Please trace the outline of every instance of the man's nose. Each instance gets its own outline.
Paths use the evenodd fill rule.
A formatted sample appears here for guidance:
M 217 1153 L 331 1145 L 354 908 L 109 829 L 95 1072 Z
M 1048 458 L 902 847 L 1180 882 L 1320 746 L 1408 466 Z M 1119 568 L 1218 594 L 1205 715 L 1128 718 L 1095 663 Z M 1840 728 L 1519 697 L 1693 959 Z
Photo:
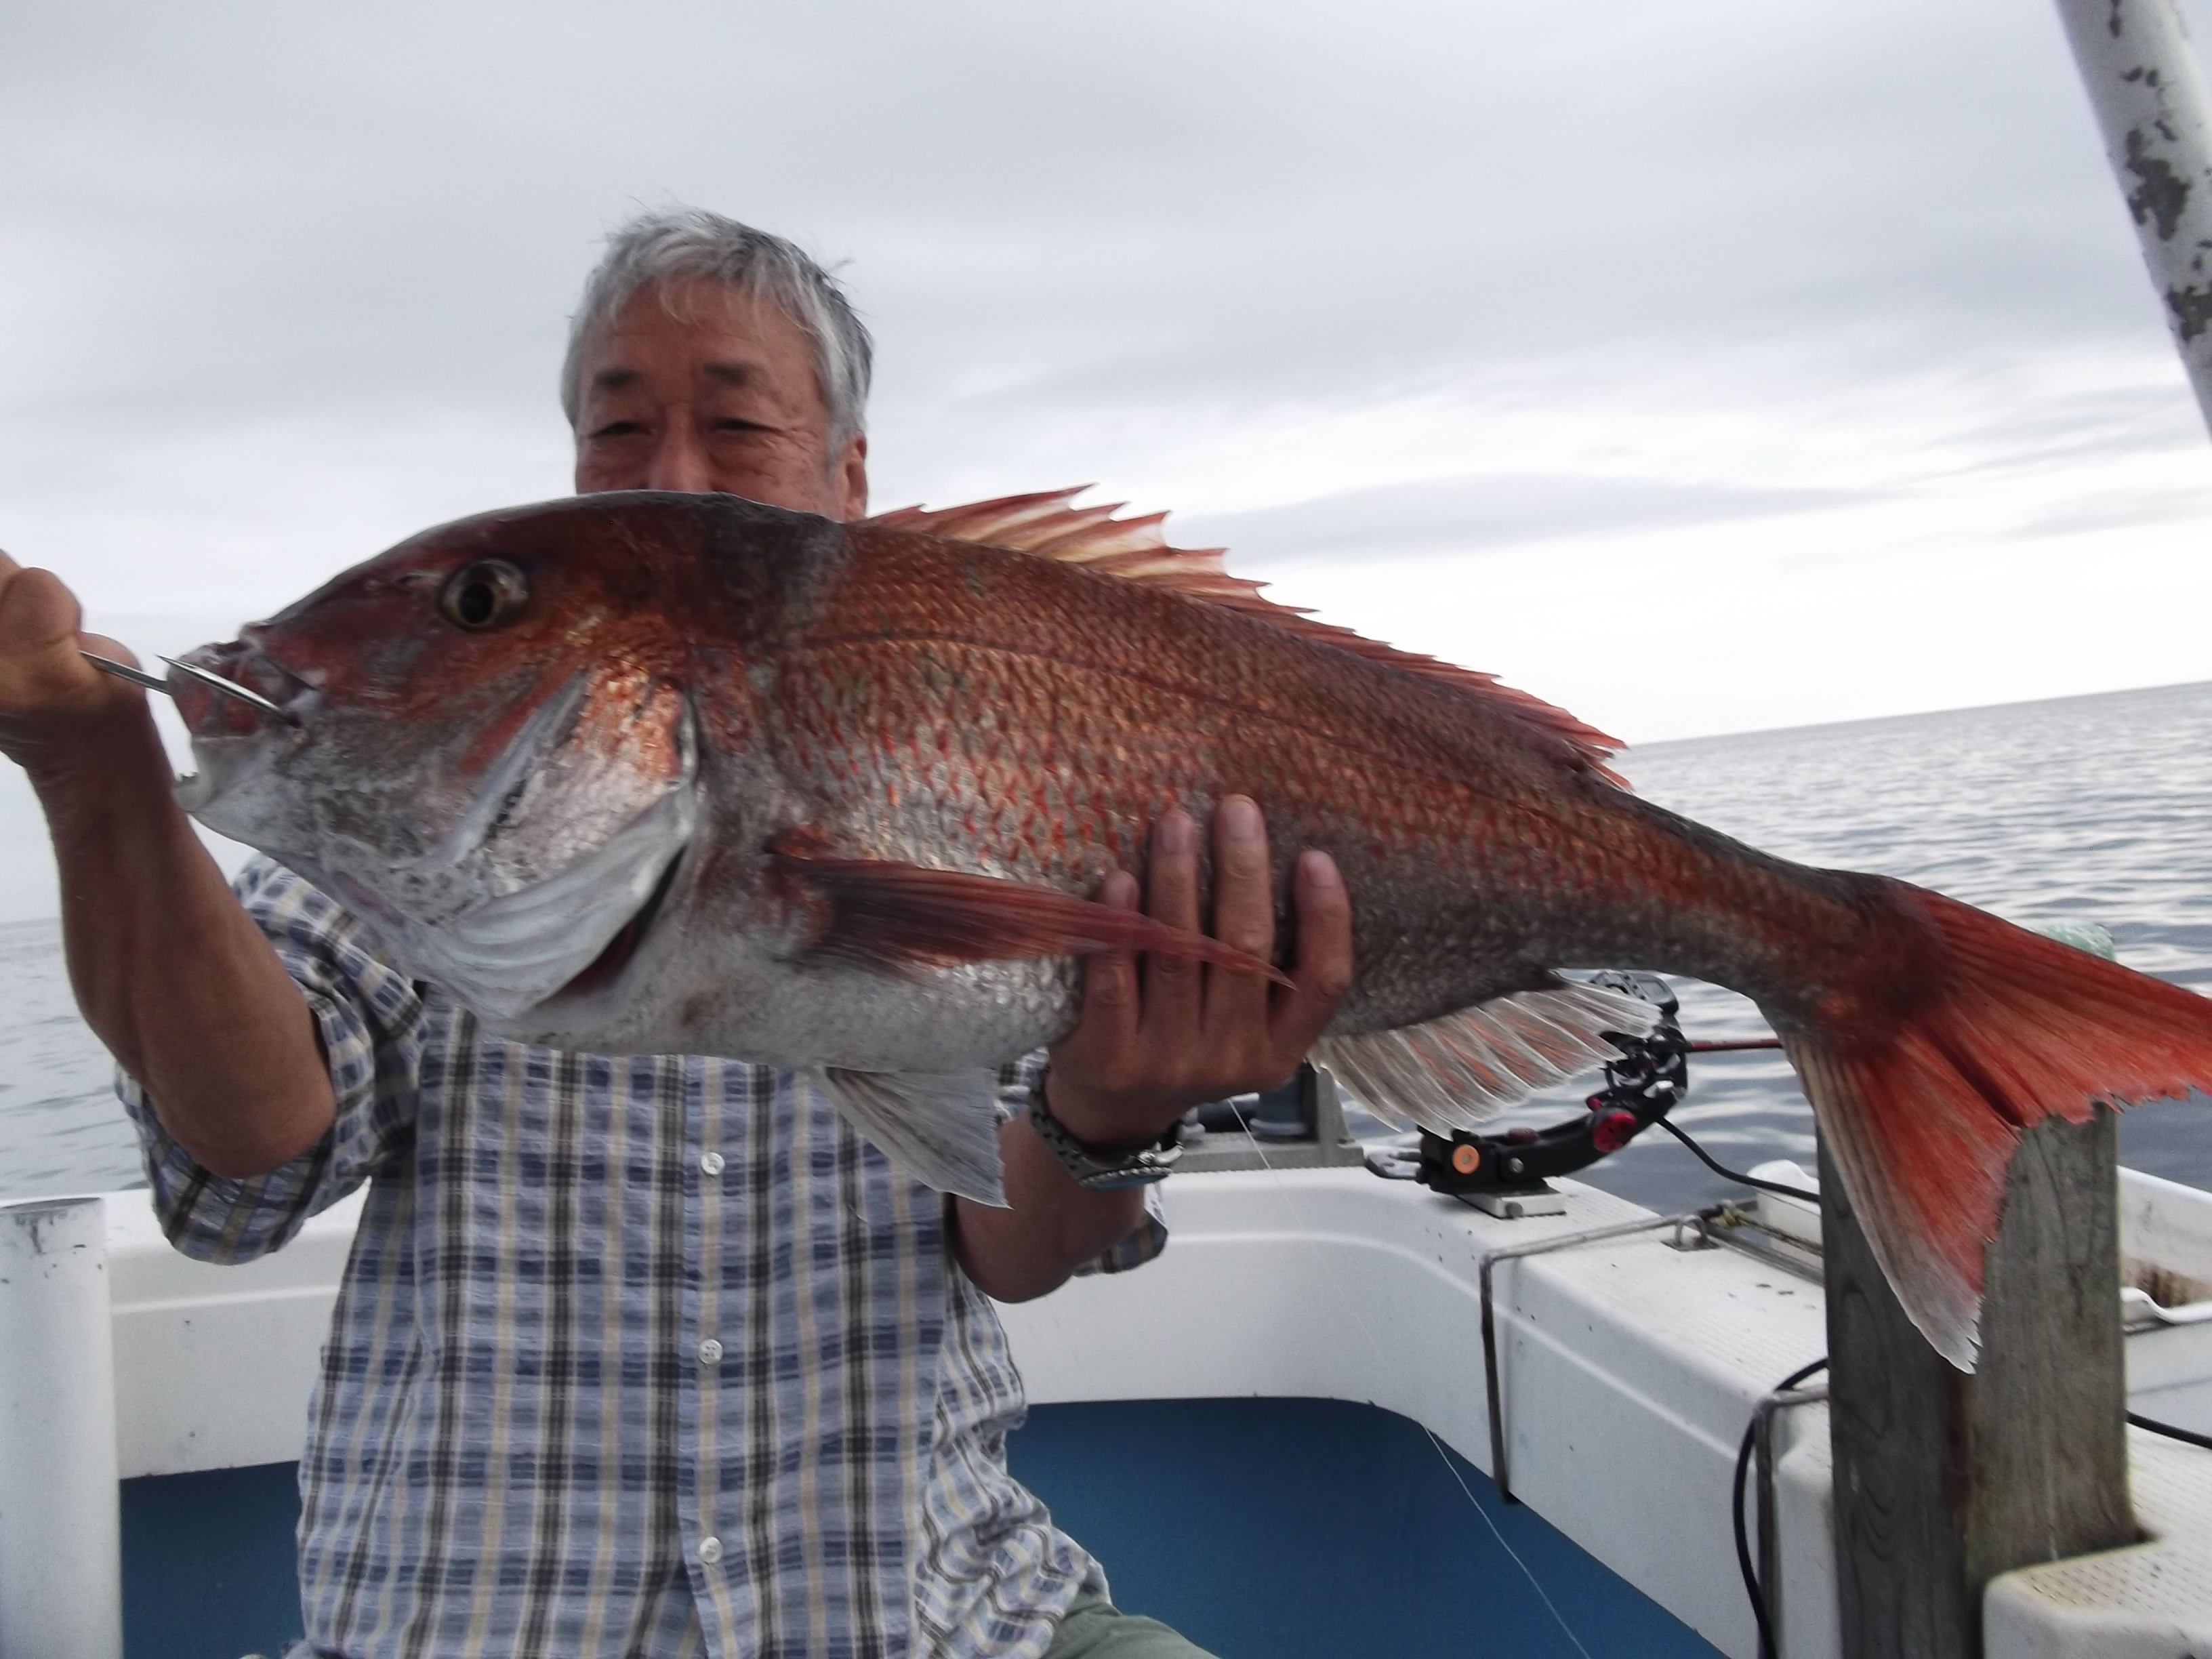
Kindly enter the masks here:
M 662 434 L 650 459 L 644 487 L 655 489 L 704 494 L 712 489 L 708 459 L 696 433 L 684 427 L 672 425 Z

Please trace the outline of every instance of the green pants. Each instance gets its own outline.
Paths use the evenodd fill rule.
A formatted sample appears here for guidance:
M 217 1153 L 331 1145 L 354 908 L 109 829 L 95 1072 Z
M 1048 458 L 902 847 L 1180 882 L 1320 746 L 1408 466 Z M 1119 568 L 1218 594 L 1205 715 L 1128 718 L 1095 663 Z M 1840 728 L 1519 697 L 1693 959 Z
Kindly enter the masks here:
M 1085 1595 L 1071 1606 L 1047 1655 L 1047 1659 L 1214 1659 L 1212 1656 L 1158 1620 L 1123 1613 L 1103 1596 Z

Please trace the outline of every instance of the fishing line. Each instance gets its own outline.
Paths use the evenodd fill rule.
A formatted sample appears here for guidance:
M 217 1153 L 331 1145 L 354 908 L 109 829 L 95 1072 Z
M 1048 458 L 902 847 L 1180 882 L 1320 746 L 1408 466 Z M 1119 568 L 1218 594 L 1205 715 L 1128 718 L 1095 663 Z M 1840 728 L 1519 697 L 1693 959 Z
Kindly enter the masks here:
M 1534 1572 L 1513 1547 L 1469 1487 L 1449 1457 L 1449 1452 L 1434 1431 L 1423 1424 L 1423 1430 L 1470 1503 L 1504 1551 L 1524 1573 L 1533 1589 L 1583 1659 L 1591 1659 L 1588 1650 L 1576 1635 Z
M 1420 1427 L 1469 1504 L 1509 1559 L 1512 1560 L 1582 1659 L 1593 1658 L 1525 1560 L 1514 1548 L 1466 1483 L 1441 1439 L 1424 1423 Z M 1273 1165 L 1241 1107 L 1233 1101 L 1225 1103 L 1264 1170 L 1273 1177 L 1279 1196 L 1289 1196 L 1281 1185 L 1283 1172 Z M 1384 1352 L 1376 1331 L 1367 1322 L 1356 1296 L 1345 1300 L 1371 1351 Z M 1318 1241 L 1307 1240 L 1317 1254 L 1321 1251 Z

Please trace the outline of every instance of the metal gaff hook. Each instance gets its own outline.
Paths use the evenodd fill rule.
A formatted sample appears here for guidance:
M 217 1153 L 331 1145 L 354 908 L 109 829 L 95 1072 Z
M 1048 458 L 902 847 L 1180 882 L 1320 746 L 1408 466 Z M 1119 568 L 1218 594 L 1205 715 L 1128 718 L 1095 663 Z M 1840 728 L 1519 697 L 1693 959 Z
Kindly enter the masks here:
M 281 706 L 246 686 L 189 663 L 165 656 L 160 659 L 174 670 L 191 677 L 220 693 L 238 699 L 289 725 L 298 725 L 297 718 Z M 89 651 L 80 652 L 86 660 L 104 672 L 166 695 L 173 695 L 165 678 Z

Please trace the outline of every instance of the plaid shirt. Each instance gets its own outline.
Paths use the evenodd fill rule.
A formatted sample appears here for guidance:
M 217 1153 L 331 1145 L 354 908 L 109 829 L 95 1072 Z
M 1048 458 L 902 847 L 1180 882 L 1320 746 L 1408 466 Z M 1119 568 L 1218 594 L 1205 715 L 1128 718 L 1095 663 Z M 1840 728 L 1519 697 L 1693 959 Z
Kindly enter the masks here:
M 991 1304 L 951 1261 L 944 1200 L 895 1170 L 794 1076 L 717 1058 L 599 1056 L 510 1044 L 368 953 L 358 922 L 298 876 L 259 860 L 240 878 L 241 897 L 308 996 L 338 1100 L 334 1130 L 291 1164 L 249 1181 L 215 1177 L 171 1141 L 130 1079 L 119 1087 L 144 1141 L 155 1201 L 178 1249 L 210 1261 L 244 1261 L 284 1244 L 309 1215 L 371 1182 L 313 1399 L 301 1468 L 301 1574 L 307 1638 L 318 1654 L 803 1656 L 1040 1655 L 1079 1593 L 1104 1590 L 1098 1567 L 1006 1472 L 1003 1441 L 1025 1409 L 1022 1387 Z M 1130 1267 L 1158 1252 L 1166 1236 L 1155 1217 L 1100 1267 Z M 1034 1060 L 1002 1074 L 1002 1097 L 1027 1089 Z

